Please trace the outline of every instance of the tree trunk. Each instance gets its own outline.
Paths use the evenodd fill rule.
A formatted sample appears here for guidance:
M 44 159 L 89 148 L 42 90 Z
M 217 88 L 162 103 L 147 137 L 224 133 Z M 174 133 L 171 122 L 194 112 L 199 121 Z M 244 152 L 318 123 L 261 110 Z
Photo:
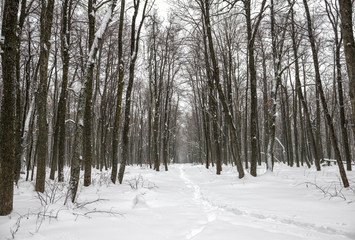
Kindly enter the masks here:
M 0 171 L 0 216 L 4 216 L 10 214 L 13 208 L 13 174 L 15 159 L 15 134 L 14 136 L 15 126 L 16 97 L 15 93 L 16 79 L 16 55 L 18 50 L 16 42 L 17 17 L 19 3 L 18 1 L 6 0 L 4 4 L 4 10 L 2 31 L 1 36 L 4 36 L 4 41 L 1 46 L 2 52 L 3 93 L 2 102 L 0 128 L 1 126 L 0 135 L 1 139 L 0 144 L 0 162 L 1 166 Z
M 35 190 L 39 192 L 44 192 L 45 186 L 46 164 L 47 157 L 48 137 L 47 112 L 47 95 L 48 91 L 47 87 L 48 75 L 48 69 L 49 53 L 51 44 L 50 41 L 52 24 L 53 18 L 54 0 L 50 0 L 46 1 L 42 0 L 41 3 L 41 16 L 40 45 L 40 78 L 38 95 L 37 99 L 38 115 L 38 122 L 39 130 L 38 137 L 37 166 L 37 170 Z
M 266 0 L 262 0 L 261 7 L 260 12 L 259 12 L 255 23 L 252 25 L 251 6 L 251 0 L 245 0 L 244 4 L 246 16 L 247 31 L 249 62 L 250 85 L 251 107 L 250 117 L 251 119 L 250 127 L 251 149 L 251 165 L 250 174 L 253 176 L 257 176 L 258 145 L 257 132 L 258 131 L 257 124 L 258 113 L 257 104 L 257 79 L 255 62 L 254 51 L 255 36 L 258 31 L 259 26 L 262 18 L 266 3 Z
M 341 134 L 343 146 L 344 155 L 347 165 L 347 170 L 350 171 L 352 170 L 351 162 L 351 158 L 348 134 L 347 129 L 347 124 L 345 116 L 344 98 L 343 89 L 341 66 L 341 46 L 342 38 L 339 39 L 338 30 L 339 14 L 333 14 L 331 5 L 325 0 L 326 5 L 326 9 L 328 16 L 333 28 L 334 33 L 335 47 L 335 52 L 334 56 L 335 60 L 336 78 L 338 92 L 339 108 L 340 122 Z M 350 30 L 345 27 L 342 31 Z M 346 18 L 346 13 L 349 11 L 344 11 L 345 16 Z M 342 21 L 346 22 L 346 19 L 342 19 Z M 339 1 L 343 3 L 344 5 L 345 1 Z M 344 38 L 346 34 L 343 33 Z M 342 11 L 342 6 L 340 6 L 340 7 Z M 351 21 L 351 15 L 350 17 L 350 23 Z M 349 34 L 347 37 L 351 37 Z M 349 85 L 351 86 L 351 80 Z M 330 158 L 330 154 L 328 157 Z M 347 40 L 350 41 L 350 39 Z
M 114 184 L 116 183 L 117 173 L 118 156 L 119 134 L 119 124 L 122 106 L 121 107 L 122 101 L 122 97 L 124 82 L 124 73 L 123 50 L 123 32 L 124 22 L 125 4 L 125 0 L 121 0 L 120 15 L 119 21 L 118 44 L 118 56 L 119 70 L 119 74 L 117 94 L 116 111 L 113 131 L 112 154 L 112 167 L 111 180 Z
M 353 114 L 352 115 L 353 125 L 352 123 L 354 135 L 355 133 L 355 43 L 353 29 L 352 14 L 353 8 L 353 4 L 351 0 L 339 0 L 340 13 L 341 19 L 341 32 L 343 40 L 344 50 L 349 81 L 349 90 L 350 98 L 352 109 Z
M 58 108 L 58 115 L 57 124 L 60 130 L 59 139 L 58 164 L 58 181 L 64 181 L 64 174 L 63 172 L 65 156 L 65 150 L 66 128 L 65 124 L 66 112 L 67 96 L 68 94 L 67 89 L 69 74 L 69 66 L 70 56 L 69 52 L 70 48 L 70 38 L 71 24 L 72 0 L 64 0 L 63 4 L 63 8 L 62 33 L 61 31 L 62 39 L 62 62 L 63 66 L 62 73 L 62 86 L 60 98 Z
M 221 172 L 221 155 L 219 138 L 218 117 L 218 104 L 216 100 L 216 97 L 214 93 L 215 84 L 213 78 L 218 75 L 219 79 L 219 73 L 212 73 L 211 71 L 212 67 L 210 63 L 209 58 L 211 54 L 211 46 L 208 45 L 209 39 L 207 42 L 208 34 L 207 24 L 211 24 L 205 20 L 203 27 L 203 35 L 204 51 L 206 70 L 208 89 L 208 104 L 212 122 L 212 132 L 210 137 L 212 141 L 211 144 L 211 151 L 213 154 L 212 150 L 214 146 L 214 148 L 216 167 L 216 173 L 218 176 Z M 206 19 L 206 12 L 209 9 L 207 5 L 207 9 L 203 9 L 204 14 Z M 206 5 L 209 4 L 207 1 Z M 213 70 L 216 71 L 216 69 Z
M 85 88 L 85 102 L 84 125 L 83 131 L 84 137 L 84 155 L 83 153 L 84 161 L 84 186 L 89 186 L 91 183 L 91 172 L 93 156 L 92 149 L 92 134 L 93 108 L 92 104 L 93 84 L 94 75 L 93 77 L 94 63 L 89 63 L 87 71 L 87 80 Z M 95 15 L 96 9 L 93 7 L 96 6 L 96 0 L 89 0 L 88 4 L 89 32 L 89 38 L 88 42 L 89 46 L 89 49 L 91 49 L 94 41 L 95 35 L 94 37 L 95 31 Z

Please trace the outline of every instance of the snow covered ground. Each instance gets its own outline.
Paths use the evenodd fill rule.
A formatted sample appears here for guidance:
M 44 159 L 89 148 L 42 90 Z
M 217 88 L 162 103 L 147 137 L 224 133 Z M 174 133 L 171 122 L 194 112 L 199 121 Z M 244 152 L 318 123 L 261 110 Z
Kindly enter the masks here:
M 238 179 L 236 168 L 224 165 L 222 175 L 215 175 L 215 169 L 207 169 L 200 165 L 169 165 L 169 172 L 155 172 L 145 167 L 128 167 L 125 176 L 125 183 L 121 185 L 110 183 L 109 172 L 93 172 L 93 186 L 80 189 L 78 204 L 63 205 L 66 197 L 66 185 L 47 181 L 47 194 L 37 196 L 32 183 L 20 181 L 19 188 L 15 188 L 14 211 L 10 216 L 0 217 L 0 239 L 24 239 L 42 240 L 46 239 L 61 240 L 119 239 L 134 240 L 138 239 L 151 240 L 215 239 L 227 240 L 231 239 L 250 240 L 258 239 L 269 240 L 317 239 L 326 240 L 355 239 L 355 172 L 347 172 L 352 189 L 342 189 L 336 167 L 324 167 L 319 173 L 313 169 L 290 167 L 276 164 L 274 173 L 261 175 L 255 178 L 247 174 L 244 179 Z M 264 172 L 260 167 L 259 172 Z

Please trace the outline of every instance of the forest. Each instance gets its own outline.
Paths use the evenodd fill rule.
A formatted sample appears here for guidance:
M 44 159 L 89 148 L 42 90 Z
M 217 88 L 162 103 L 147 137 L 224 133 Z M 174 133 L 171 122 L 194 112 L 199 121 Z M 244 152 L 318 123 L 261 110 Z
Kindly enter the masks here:
M 355 75 L 354 1 L 350 0 L 162 0 L 2 0 L 0 4 L 1 48 L 0 109 L 0 216 L 10 215 L 13 210 L 14 192 L 21 181 L 34 183 L 34 192 L 45 193 L 49 190 L 48 181 L 66 182 L 68 202 L 76 203 L 80 189 L 91 186 L 97 172 L 108 172 L 108 182 L 118 185 L 125 182 L 126 167 L 139 166 L 159 172 L 166 172 L 176 164 L 187 163 L 197 164 L 213 170 L 215 175 L 220 175 L 231 166 L 236 169 L 235 176 L 240 179 L 263 175 L 257 169 L 264 168 L 263 172 L 270 173 L 281 164 L 294 168 L 313 168 L 320 172 L 330 166 L 335 167 L 342 188 L 349 189 L 354 185 L 353 173 L 355 146 Z

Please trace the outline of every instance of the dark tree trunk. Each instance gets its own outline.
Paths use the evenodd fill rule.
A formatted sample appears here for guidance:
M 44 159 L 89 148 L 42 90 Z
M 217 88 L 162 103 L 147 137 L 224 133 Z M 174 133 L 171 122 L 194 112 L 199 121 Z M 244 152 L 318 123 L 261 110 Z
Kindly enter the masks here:
M 353 4 L 351 0 L 339 0 L 340 11 L 341 21 L 341 32 L 343 40 L 344 50 L 346 61 L 347 70 L 349 78 L 349 92 L 353 115 L 353 125 L 352 123 L 354 135 L 355 133 L 355 43 L 353 29 L 352 14 L 353 8 Z
M 122 101 L 122 97 L 124 82 L 124 73 L 123 50 L 123 32 L 124 22 L 125 4 L 125 0 L 121 0 L 120 14 L 118 36 L 118 54 L 119 70 L 119 74 L 117 94 L 116 110 L 115 117 L 113 133 L 112 150 L 112 165 L 111 182 L 116 183 L 117 174 L 118 156 L 119 134 L 119 124 L 121 113 L 122 105 L 121 107 Z
M 338 31 L 339 27 L 339 14 L 333 14 L 331 5 L 325 0 L 326 5 L 326 9 L 328 16 L 333 28 L 335 41 L 335 57 L 334 55 L 335 60 L 336 78 L 338 93 L 339 106 L 340 124 L 342 141 L 343 145 L 344 156 L 347 164 L 347 170 L 350 171 L 352 170 L 351 162 L 351 158 L 348 134 L 347 127 L 347 122 L 345 117 L 345 113 L 343 88 L 341 66 L 341 46 L 342 38 L 339 39 Z M 344 21 L 342 17 L 342 21 L 346 22 L 345 18 L 348 11 L 344 11 Z M 348 42 L 350 41 L 351 36 L 346 34 L 343 33 L 343 38 L 346 35 L 349 37 Z M 346 26 L 343 27 L 342 31 L 347 31 Z M 340 1 L 342 5 L 346 2 L 344 1 Z M 350 17 L 350 23 L 351 21 L 351 15 Z M 330 153 L 328 157 L 330 158 Z
M 269 114 L 268 107 L 269 103 L 268 96 L 268 90 L 267 73 L 266 56 L 263 41 L 263 40 L 260 36 L 262 54 L 262 58 L 263 78 L 263 112 L 264 120 L 263 129 L 263 140 L 264 162 L 267 163 L 267 148 L 269 140 L 268 141 L 269 135 Z
M 65 154 L 65 127 L 66 105 L 67 91 L 69 68 L 69 64 L 70 56 L 69 58 L 70 35 L 70 14 L 68 15 L 71 11 L 72 0 L 64 0 L 62 10 L 61 42 L 62 62 L 63 66 L 62 71 L 62 83 L 60 96 L 58 106 L 58 113 L 56 114 L 57 118 L 55 125 L 56 125 L 53 140 L 54 141 L 53 148 L 52 167 L 51 165 L 50 179 L 54 180 L 54 174 L 56 169 L 58 169 L 58 181 L 63 183 L 64 179 L 64 175 L 63 171 Z
M 244 120 L 244 156 L 245 168 L 248 169 L 249 167 L 249 155 L 248 150 L 249 150 L 248 131 L 249 114 L 248 102 L 249 79 L 249 70 L 247 70 L 247 80 L 245 92 L 245 101 Z
M 299 140 L 297 119 L 298 117 L 298 100 L 297 95 L 293 86 L 292 84 L 293 107 L 293 126 L 294 144 L 295 160 L 297 168 L 298 167 L 300 167 L 300 163 L 299 158 L 300 160 L 300 154 L 299 150 L 300 146 Z
M 211 53 L 209 52 L 209 48 L 207 39 L 208 29 L 206 29 L 206 19 L 203 25 L 203 33 L 204 53 L 206 72 L 207 77 L 208 93 L 208 103 L 210 118 L 212 122 L 210 127 L 213 133 L 209 132 L 210 136 L 211 144 L 210 142 L 211 150 L 211 155 L 215 154 L 216 170 L 216 174 L 220 174 L 221 170 L 221 158 L 219 138 L 218 117 L 218 105 L 214 91 L 215 86 L 213 80 L 214 75 L 211 71 L 212 67 L 209 60 Z M 207 10 L 203 9 L 201 10 L 204 12 Z M 212 165 L 214 164 L 212 161 Z M 206 15 L 206 13 L 203 14 Z
M 266 0 L 262 0 L 260 11 L 254 24 L 252 23 L 251 8 L 251 0 L 245 0 L 244 3 L 247 28 L 248 50 L 249 57 L 248 60 L 248 65 L 250 77 L 250 94 L 251 98 L 250 105 L 250 117 L 251 121 L 250 126 L 251 150 L 251 167 L 250 172 L 252 176 L 257 176 L 258 147 L 258 142 L 257 133 L 258 129 L 257 122 L 258 115 L 257 102 L 257 79 L 255 62 L 254 51 L 255 36 L 256 36 L 263 14 L 265 8 Z
M 316 87 L 316 121 L 315 132 L 316 144 L 317 150 L 319 154 L 320 162 L 323 161 L 323 150 L 322 146 L 321 127 L 321 112 L 319 98 L 319 92 Z M 316 165 L 318 165 L 317 161 L 315 161 Z
M 70 44 L 71 19 L 72 5 L 72 0 L 64 0 L 63 4 L 63 8 L 62 33 L 61 31 L 62 39 L 62 62 L 63 66 L 62 73 L 63 74 L 62 79 L 61 95 L 60 96 L 58 108 L 58 115 L 57 124 L 60 130 L 59 137 L 58 165 L 58 181 L 64 181 L 64 175 L 63 170 L 64 166 L 65 154 L 66 128 L 65 123 L 67 99 L 68 94 L 67 89 L 69 73 L 69 66 L 70 56 L 69 52 Z
M 0 173 L 0 215 L 3 216 L 10 214 L 13 208 L 13 174 L 15 159 L 15 122 L 16 100 L 15 88 L 16 86 L 16 56 L 18 50 L 16 30 L 17 28 L 17 16 L 19 4 L 19 1 L 5 0 L 4 7 L 2 33 L 0 35 L 4 37 L 4 41 L 1 46 L 2 52 L 3 93 L 1 113 L 0 146 L 0 162 L 1 166 Z
M 84 155 L 83 153 L 84 161 L 84 186 L 89 186 L 91 183 L 91 172 L 93 156 L 92 143 L 92 134 L 93 108 L 92 104 L 93 86 L 93 81 L 94 77 L 93 74 L 94 68 L 94 64 L 89 64 L 87 75 L 87 80 L 85 90 L 85 103 L 84 126 L 83 130 L 84 138 Z M 96 4 L 96 0 L 89 0 L 88 4 L 89 32 L 89 49 L 93 48 L 92 47 L 95 36 L 95 14 L 92 13 L 97 10 L 93 8 Z
M 26 80 L 27 87 L 26 90 L 26 95 L 24 101 L 21 100 L 21 82 L 20 78 L 21 72 L 21 56 L 20 51 L 21 41 L 21 37 L 25 20 L 29 13 L 29 9 L 30 9 L 33 2 L 32 0 L 27 7 L 27 0 L 21 0 L 20 14 L 18 19 L 17 36 L 17 45 L 16 68 L 17 89 L 16 96 L 17 94 L 16 101 L 16 125 L 15 129 L 16 129 L 15 143 L 16 147 L 15 151 L 16 159 L 15 167 L 14 171 L 16 184 L 17 184 L 20 177 L 20 173 L 24 168 L 24 163 L 21 158 L 22 154 L 22 146 L 21 146 L 24 127 L 23 125 L 24 123 L 21 118 L 22 114 L 24 120 L 26 115 L 25 113 L 27 108 L 26 108 L 29 104 L 29 93 L 30 87 L 29 81 Z M 25 69 L 25 79 L 27 74 Z M 31 59 L 31 53 L 28 58 Z M 24 107 L 21 106 L 24 105 Z
M 41 3 L 41 16 L 40 45 L 40 79 L 38 95 L 37 99 L 38 115 L 38 123 L 39 129 L 37 147 L 38 145 L 37 156 L 37 170 L 35 190 L 39 192 L 44 192 L 45 186 L 46 164 L 47 157 L 48 139 L 47 111 L 47 96 L 48 90 L 47 86 L 48 76 L 48 69 L 49 53 L 51 44 L 50 41 L 52 24 L 53 18 L 54 0 L 50 0 L 46 1 L 42 0 Z
M 152 168 L 152 155 L 151 151 L 152 147 L 152 120 L 153 116 L 152 109 L 152 100 L 153 96 L 152 85 L 152 76 L 149 76 L 149 94 L 148 113 L 148 137 L 147 153 L 148 163 L 151 170 Z
M 165 99 L 164 110 L 163 137 L 163 160 L 165 171 L 168 171 L 168 146 L 169 126 L 169 113 L 171 102 L 171 94 L 170 92 L 172 87 L 171 85 L 171 81 L 174 81 L 170 79 L 174 77 L 175 76 L 171 76 L 171 72 L 170 67 L 169 65 L 168 74 L 168 78 L 166 88 L 166 94 Z

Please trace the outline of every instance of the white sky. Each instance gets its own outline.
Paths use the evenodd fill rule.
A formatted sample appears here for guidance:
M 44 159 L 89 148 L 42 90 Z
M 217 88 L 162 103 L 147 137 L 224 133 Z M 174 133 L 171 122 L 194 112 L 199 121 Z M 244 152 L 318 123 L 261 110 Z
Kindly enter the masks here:
M 169 11 L 170 5 L 168 2 L 170 0 L 155 0 L 155 8 L 158 10 L 158 14 L 166 20 L 167 19 L 167 15 Z

